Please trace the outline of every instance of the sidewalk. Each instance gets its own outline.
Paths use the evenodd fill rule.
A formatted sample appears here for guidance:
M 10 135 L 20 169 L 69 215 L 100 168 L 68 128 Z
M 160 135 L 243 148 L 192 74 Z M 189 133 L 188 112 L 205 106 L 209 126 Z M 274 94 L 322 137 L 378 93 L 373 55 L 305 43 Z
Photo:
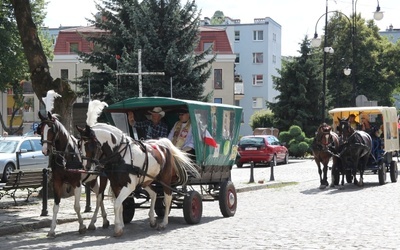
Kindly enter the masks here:
M 28 202 L 25 201 L 28 192 L 24 190 L 23 191 L 17 190 L 17 205 L 15 205 L 12 198 L 5 196 L 0 201 L 0 236 L 14 234 L 39 228 L 49 228 L 52 220 L 54 199 L 50 198 L 49 197 L 47 209 L 47 216 L 41 216 L 42 212 L 42 199 L 35 194 L 30 197 Z M 234 183 L 237 193 L 261 189 L 276 185 L 280 185 L 283 182 L 277 181 L 266 181 L 265 178 L 261 179 L 259 174 L 259 178 L 254 178 L 254 183 L 249 183 L 250 177 L 250 169 L 243 169 L 246 175 L 238 170 L 233 171 L 232 172 L 232 179 Z M 77 217 L 74 208 L 74 197 L 70 197 L 61 199 L 60 208 L 57 217 L 57 224 L 61 224 L 76 221 Z M 95 206 L 95 195 L 91 195 L 91 212 L 84 212 L 86 203 L 86 197 L 83 193 L 80 204 L 83 220 L 89 220 L 93 213 Z M 110 197 L 106 195 L 104 202 L 109 216 L 113 216 L 113 207 Z M 270 168 L 263 168 L 262 170 L 256 169 L 259 171 L 265 171 L 269 173 Z M 233 175 L 234 171 L 237 171 L 238 176 Z M 88 221 L 84 223 L 88 225 Z M 100 218 L 100 211 L 98 216 Z

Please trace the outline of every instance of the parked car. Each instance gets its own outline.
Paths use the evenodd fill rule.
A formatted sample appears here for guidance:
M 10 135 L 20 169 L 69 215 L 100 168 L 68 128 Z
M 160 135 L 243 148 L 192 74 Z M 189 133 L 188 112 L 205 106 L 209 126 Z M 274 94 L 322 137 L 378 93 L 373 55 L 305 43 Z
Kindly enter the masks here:
M 238 146 L 238 152 L 239 156 L 236 162 L 237 167 L 242 167 L 244 163 L 250 163 L 250 162 L 267 164 L 275 166 L 277 163 L 281 163 L 288 164 L 289 154 L 288 149 L 273 135 L 253 135 L 251 136 L 243 136 L 240 140 Z
M 18 169 L 16 156 L 19 155 L 19 169 L 23 170 L 30 169 L 42 169 L 48 167 L 48 157 L 43 155 L 42 151 L 41 141 L 41 137 L 33 137 L 13 136 L 8 137 L 4 137 L 0 139 L 0 173 L 2 182 L 6 182 L 9 176 L 9 173 L 17 169 Z

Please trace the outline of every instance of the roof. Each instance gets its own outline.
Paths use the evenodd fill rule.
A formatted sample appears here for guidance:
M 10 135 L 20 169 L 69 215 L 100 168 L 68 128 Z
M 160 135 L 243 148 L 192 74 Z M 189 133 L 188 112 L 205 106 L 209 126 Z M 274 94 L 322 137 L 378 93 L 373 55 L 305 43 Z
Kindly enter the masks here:
M 228 108 L 235 109 L 242 109 L 241 107 L 232 105 L 216 103 L 210 103 L 192 100 L 179 99 L 164 97 L 133 97 L 116 103 L 108 106 L 104 111 L 108 112 L 131 109 L 134 108 L 150 107 L 159 106 L 176 106 L 180 105 L 195 106 L 212 106 Z
M 329 111 L 329 114 L 334 115 L 332 114 L 343 112 L 343 113 L 356 112 L 364 112 L 372 114 L 379 114 L 386 110 L 393 110 L 397 112 L 395 107 L 381 106 L 369 106 L 365 107 L 354 107 L 336 108 Z

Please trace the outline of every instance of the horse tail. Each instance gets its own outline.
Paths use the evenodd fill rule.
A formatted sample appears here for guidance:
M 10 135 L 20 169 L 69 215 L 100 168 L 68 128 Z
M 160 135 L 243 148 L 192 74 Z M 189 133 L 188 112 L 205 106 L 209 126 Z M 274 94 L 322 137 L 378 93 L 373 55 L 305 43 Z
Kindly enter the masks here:
M 178 174 L 180 171 L 184 171 L 186 175 L 189 173 L 195 177 L 200 179 L 200 174 L 191 160 L 188 154 L 182 151 L 178 148 L 174 146 L 172 142 L 167 138 L 161 138 L 161 139 L 154 141 L 158 144 L 164 147 L 169 149 L 170 152 L 174 159 L 177 171 Z M 180 170 L 179 168 L 183 169 L 184 170 Z M 187 181 L 186 179 L 185 184 Z

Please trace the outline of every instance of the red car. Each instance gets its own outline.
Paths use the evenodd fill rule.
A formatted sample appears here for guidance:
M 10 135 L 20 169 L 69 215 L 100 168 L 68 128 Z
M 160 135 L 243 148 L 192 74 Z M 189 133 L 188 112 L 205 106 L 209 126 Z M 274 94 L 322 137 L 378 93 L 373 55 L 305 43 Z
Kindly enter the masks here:
M 274 135 L 253 135 L 251 136 L 243 136 L 240 140 L 238 146 L 238 151 L 239 155 L 236 164 L 238 168 L 242 167 L 244 163 L 249 163 L 252 161 L 255 163 L 261 163 L 268 164 L 274 166 L 278 163 L 288 164 L 289 154 L 288 150 Z

